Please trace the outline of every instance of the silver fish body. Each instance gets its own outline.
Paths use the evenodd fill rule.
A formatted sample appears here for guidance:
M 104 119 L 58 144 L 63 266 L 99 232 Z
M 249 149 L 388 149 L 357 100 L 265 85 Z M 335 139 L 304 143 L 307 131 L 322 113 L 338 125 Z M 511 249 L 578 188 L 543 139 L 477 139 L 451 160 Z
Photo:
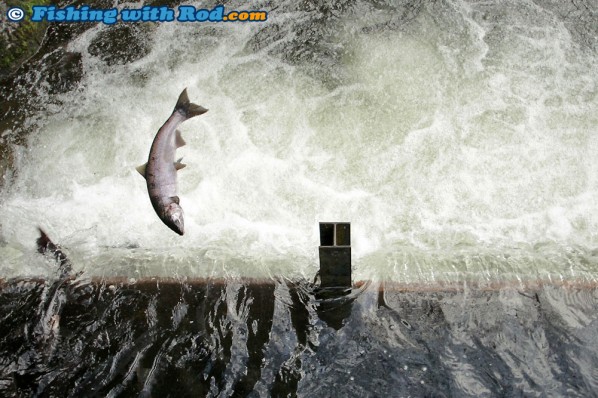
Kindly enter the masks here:
M 136 168 L 146 179 L 149 197 L 154 209 L 159 217 L 167 226 L 180 235 L 184 235 L 184 218 L 177 194 L 177 171 L 186 166 L 180 160 L 175 161 L 175 153 L 177 148 L 186 144 L 177 129 L 178 125 L 192 117 L 204 114 L 208 110 L 190 102 L 185 88 L 180 95 L 174 110 L 170 117 L 158 131 L 152 144 L 147 163 Z

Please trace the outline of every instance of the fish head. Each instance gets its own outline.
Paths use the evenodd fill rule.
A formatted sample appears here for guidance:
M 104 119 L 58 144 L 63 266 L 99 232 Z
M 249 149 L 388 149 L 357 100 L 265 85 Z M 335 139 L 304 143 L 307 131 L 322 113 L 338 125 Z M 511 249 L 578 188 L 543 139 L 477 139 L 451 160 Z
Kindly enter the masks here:
M 165 206 L 164 211 L 164 217 L 163 221 L 167 226 L 180 235 L 184 235 L 184 225 L 183 210 L 176 202 L 172 202 Z

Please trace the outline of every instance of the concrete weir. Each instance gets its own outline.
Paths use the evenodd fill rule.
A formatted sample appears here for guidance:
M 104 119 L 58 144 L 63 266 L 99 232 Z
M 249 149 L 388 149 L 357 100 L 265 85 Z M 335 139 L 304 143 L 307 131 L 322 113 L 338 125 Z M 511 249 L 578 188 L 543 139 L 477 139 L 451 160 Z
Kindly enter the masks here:
M 595 365 L 598 361 L 598 288 L 594 281 L 507 281 L 479 284 L 468 282 L 414 284 L 384 281 L 352 281 L 350 223 L 320 223 L 320 262 L 319 283 L 275 277 L 267 279 L 234 278 L 147 278 L 67 276 L 61 267 L 55 279 L 20 278 L 0 281 L 0 395 L 9 396 L 274 396 L 352 396 L 462 396 L 470 394 L 518 396 L 526 395 L 589 396 L 598 389 Z M 68 261 L 65 254 L 42 231 L 37 249 L 61 265 Z
M 469 282 L 415 284 L 380 281 L 355 281 L 351 279 L 351 235 L 349 223 L 320 223 L 320 260 L 319 283 L 275 277 L 267 279 L 234 278 L 164 278 L 88 277 L 84 274 L 68 275 L 70 263 L 60 248 L 41 230 L 37 249 L 60 266 L 55 279 L 20 278 L 0 281 L 0 395 L 5 396 L 244 396 L 330 396 L 394 396 L 462 396 L 472 392 L 494 395 L 559 395 L 588 396 L 598 388 L 598 379 L 593 372 L 598 361 L 598 289 L 595 282 L 573 281 L 556 283 L 550 281 L 504 282 L 480 285 Z

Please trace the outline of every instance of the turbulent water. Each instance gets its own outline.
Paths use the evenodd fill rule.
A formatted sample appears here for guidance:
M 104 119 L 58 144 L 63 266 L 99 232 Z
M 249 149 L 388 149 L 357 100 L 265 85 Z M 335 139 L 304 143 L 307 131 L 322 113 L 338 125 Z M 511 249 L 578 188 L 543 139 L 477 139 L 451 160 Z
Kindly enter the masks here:
M 39 53 L 3 86 L 1 145 L 10 148 L 12 167 L 4 176 L 0 199 L 0 392 L 15 396 L 585 396 L 598 392 L 597 312 L 598 244 L 598 8 L 593 2 L 523 1 L 313 1 L 252 2 L 251 9 L 268 11 L 267 22 L 52 26 Z M 178 173 L 180 202 L 185 212 L 185 236 L 177 236 L 157 219 L 136 166 L 146 162 L 153 136 L 172 112 L 178 95 L 186 87 L 192 101 L 210 110 L 180 126 L 187 145 L 176 152 L 188 166 Z M 319 221 L 350 222 L 354 281 L 368 281 L 345 291 L 326 292 L 311 283 L 318 270 Z M 52 259 L 36 252 L 39 225 L 63 248 L 73 268 L 73 279 L 61 279 Z M 247 9 L 247 2 L 226 2 L 227 9 Z
M 68 248 L 82 271 L 93 274 L 295 276 L 312 275 L 317 265 L 318 221 L 350 221 L 356 277 L 425 281 L 468 273 L 491 279 L 506 274 L 594 278 L 598 270 L 596 258 L 598 215 L 597 54 L 593 10 L 549 3 L 385 2 L 262 4 L 269 16 L 267 23 L 239 24 L 162 23 L 153 30 L 140 30 L 137 41 L 123 41 L 117 49 L 104 36 L 115 26 L 97 25 L 68 42 L 67 51 L 81 55 L 81 78 L 70 91 L 55 94 L 34 70 L 25 78 L 36 83 L 32 96 L 42 109 L 23 122 L 30 135 L 18 155 L 15 177 L 3 188 L 0 216 L 3 242 L 2 269 L 4 275 L 39 274 L 45 266 L 29 256 L 40 224 Z M 192 100 L 210 109 L 206 115 L 186 122 L 181 128 L 188 145 L 177 151 L 189 167 L 179 172 L 180 201 L 185 211 L 186 234 L 182 239 L 163 226 L 152 211 L 144 182 L 134 167 L 145 162 L 154 134 L 171 112 L 182 88 L 187 87 Z M 110 61 L 106 54 L 128 52 L 127 45 L 135 55 L 133 62 Z
M 3 396 L 77 397 L 82 396 L 115 397 L 296 397 L 469 397 L 514 396 L 586 397 L 595 395 L 598 385 L 597 292 L 548 288 L 538 293 L 523 293 L 512 290 L 488 292 L 400 292 L 374 285 L 337 298 L 324 298 L 307 285 L 284 282 L 260 284 L 208 282 L 200 285 L 163 282 L 97 285 L 78 282 L 51 285 L 31 281 L 2 286 L 0 306 L 4 316 L 0 326 L 0 390 Z

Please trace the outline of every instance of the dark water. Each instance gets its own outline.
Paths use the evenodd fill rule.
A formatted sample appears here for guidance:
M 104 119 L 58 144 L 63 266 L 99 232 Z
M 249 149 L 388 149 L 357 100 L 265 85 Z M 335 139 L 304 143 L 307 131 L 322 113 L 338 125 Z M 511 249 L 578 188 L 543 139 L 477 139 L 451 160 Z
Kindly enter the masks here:
M 594 288 L 543 287 L 526 289 L 513 287 L 499 290 L 451 289 L 422 292 L 375 284 L 365 285 L 350 292 L 321 292 L 306 283 L 283 281 L 265 283 L 243 280 L 186 282 L 177 281 L 147 281 L 134 284 L 63 280 L 52 283 L 32 280 L 4 282 L 0 296 L 0 396 L 145 396 L 166 397 L 209 396 L 399 397 L 486 396 L 554 396 L 583 397 L 594 396 L 598 390 L 598 291 Z

